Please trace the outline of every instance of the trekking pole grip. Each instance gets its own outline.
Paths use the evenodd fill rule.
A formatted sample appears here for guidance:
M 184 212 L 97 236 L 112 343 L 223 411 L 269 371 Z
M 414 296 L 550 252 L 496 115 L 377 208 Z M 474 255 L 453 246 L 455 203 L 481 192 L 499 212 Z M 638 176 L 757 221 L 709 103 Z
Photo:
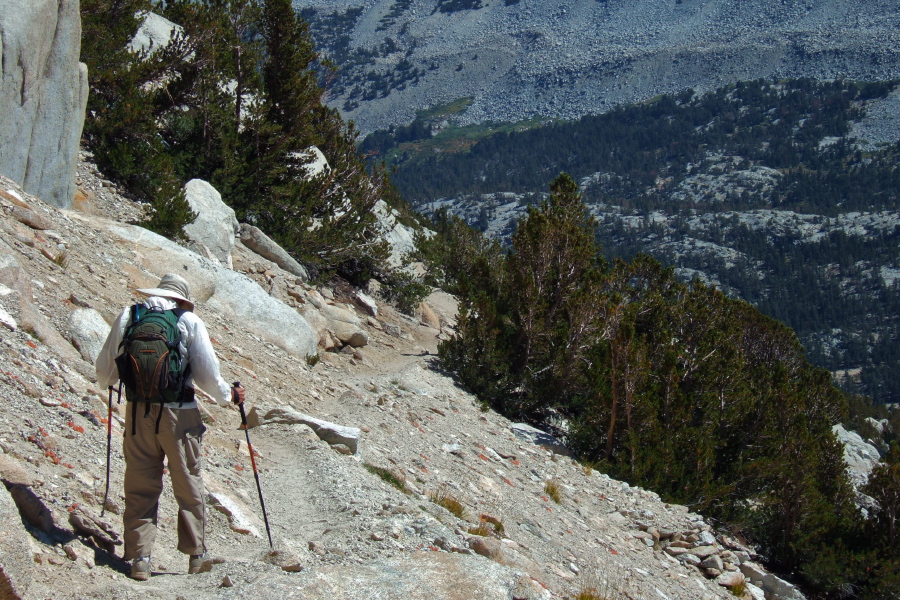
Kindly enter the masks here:
M 246 430 L 247 426 L 247 422 L 246 415 L 243 403 L 241 401 L 238 405 L 241 416 L 242 425 Z M 233 389 L 237 389 L 242 387 L 239 381 L 235 381 L 232 385 Z

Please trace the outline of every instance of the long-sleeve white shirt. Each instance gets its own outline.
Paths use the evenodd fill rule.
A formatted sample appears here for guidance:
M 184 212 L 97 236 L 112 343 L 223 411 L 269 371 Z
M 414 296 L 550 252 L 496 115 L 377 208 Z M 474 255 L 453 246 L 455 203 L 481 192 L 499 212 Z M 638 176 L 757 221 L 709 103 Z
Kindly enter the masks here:
M 190 366 L 191 372 L 186 384 L 192 387 L 197 386 L 216 400 L 220 406 L 225 406 L 230 402 L 231 396 L 230 386 L 221 376 L 219 363 L 214 351 L 206 326 L 201 319 L 191 312 L 185 312 L 178 320 L 177 325 L 181 335 L 180 352 Z M 120 346 L 125 331 L 131 320 L 131 307 L 127 307 L 123 311 L 107 337 L 104 346 L 95 363 L 98 385 L 104 388 L 115 384 L 118 379 L 118 372 L 115 362 L 116 357 L 122 353 Z M 143 304 L 149 308 L 159 308 L 165 310 L 177 308 L 175 301 L 161 297 L 153 296 L 146 299 Z M 174 408 L 196 408 L 196 401 L 180 405 L 174 404 Z

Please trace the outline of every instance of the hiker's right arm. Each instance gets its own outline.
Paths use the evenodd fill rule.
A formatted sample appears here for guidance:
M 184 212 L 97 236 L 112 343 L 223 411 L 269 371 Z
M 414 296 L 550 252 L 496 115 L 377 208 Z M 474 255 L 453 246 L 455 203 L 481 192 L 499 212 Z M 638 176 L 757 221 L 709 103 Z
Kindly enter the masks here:
M 125 308 L 111 329 L 102 349 L 96 360 L 95 365 L 98 386 L 104 389 L 114 384 L 118 379 L 118 371 L 115 363 L 115 359 L 120 353 L 119 347 L 130 316 L 130 309 Z

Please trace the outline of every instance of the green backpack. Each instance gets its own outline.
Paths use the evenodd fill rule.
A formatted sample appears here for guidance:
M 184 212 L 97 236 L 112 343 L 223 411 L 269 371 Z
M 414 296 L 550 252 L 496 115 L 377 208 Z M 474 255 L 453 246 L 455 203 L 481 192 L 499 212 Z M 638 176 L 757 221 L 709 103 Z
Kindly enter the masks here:
M 123 351 L 116 360 L 120 381 L 124 384 L 127 400 L 133 402 L 158 403 L 191 402 L 193 390 L 185 385 L 190 370 L 180 351 L 181 334 L 176 323 L 185 311 L 181 309 L 164 310 L 137 304 L 131 308 L 131 322 L 125 330 L 120 347 Z

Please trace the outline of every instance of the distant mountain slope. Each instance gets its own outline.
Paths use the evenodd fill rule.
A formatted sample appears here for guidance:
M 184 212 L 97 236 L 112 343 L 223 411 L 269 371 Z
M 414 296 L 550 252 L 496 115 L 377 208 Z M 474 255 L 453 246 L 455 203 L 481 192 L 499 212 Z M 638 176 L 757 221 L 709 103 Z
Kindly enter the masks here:
M 478 139 L 461 143 L 462 132 L 445 131 L 427 139 L 388 144 L 392 136 L 372 136 L 365 144 L 400 164 L 394 180 L 407 199 L 427 212 L 444 206 L 494 237 L 507 238 L 527 208 L 543 198 L 548 182 L 562 170 L 579 180 L 586 202 L 600 222 L 599 236 L 609 255 L 627 257 L 645 251 L 676 267 L 684 279 L 699 277 L 794 327 L 813 361 L 860 385 L 856 388 L 883 402 L 900 401 L 900 356 L 897 351 L 900 307 L 900 144 L 888 144 L 885 128 L 866 119 L 868 109 L 891 104 L 897 93 L 893 84 L 818 83 L 809 79 L 774 83 L 761 81 L 740 83 L 700 96 L 668 96 L 572 122 L 490 135 L 482 129 Z M 852 138 L 860 129 L 870 132 L 865 145 Z M 423 119 L 409 129 L 426 128 L 429 122 Z M 394 135 L 411 135 L 405 128 Z
M 900 75 L 900 13 L 891 0 L 808 0 L 803 2 L 758 0 L 468 0 L 295 0 L 294 5 L 310 21 L 315 42 L 341 67 L 338 79 L 332 83 L 333 103 L 365 133 L 412 121 L 417 111 L 465 97 L 473 97 L 472 107 L 460 118 L 460 122 L 517 121 L 538 115 L 570 119 L 606 111 L 610 107 L 688 88 L 704 91 L 735 81 L 767 77 L 886 79 Z

